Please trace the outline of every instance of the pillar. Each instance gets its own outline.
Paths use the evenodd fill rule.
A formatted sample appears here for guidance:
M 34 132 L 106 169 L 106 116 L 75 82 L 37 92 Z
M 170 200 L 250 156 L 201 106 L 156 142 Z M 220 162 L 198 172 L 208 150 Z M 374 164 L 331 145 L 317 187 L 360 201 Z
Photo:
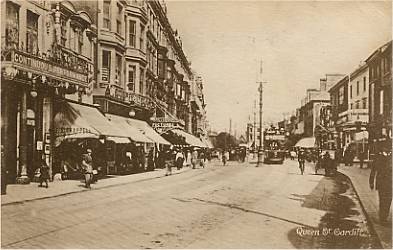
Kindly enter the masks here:
M 18 178 L 17 176 L 16 182 L 19 184 L 29 184 L 30 180 L 27 173 L 27 95 L 26 90 L 23 90 L 23 93 L 21 94 L 20 111 L 20 129 L 19 138 L 20 136 L 19 143 L 19 165 L 20 175 L 18 172 Z

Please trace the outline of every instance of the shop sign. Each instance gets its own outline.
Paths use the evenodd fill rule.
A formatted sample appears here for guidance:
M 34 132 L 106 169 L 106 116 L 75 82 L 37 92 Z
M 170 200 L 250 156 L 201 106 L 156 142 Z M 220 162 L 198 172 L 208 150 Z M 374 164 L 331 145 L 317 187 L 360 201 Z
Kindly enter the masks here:
M 172 128 L 178 128 L 180 127 L 176 124 L 178 123 L 166 122 L 155 122 L 151 124 L 154 129 L 161 128 L 169 129 Z
M 77 134 L 91 133 L 90 129 L 84 128 L 66 128 L 62 127 L 64 128 L 55 128 L 54 130 L 54 134 L 56 137 L 68 135 Z
M 36 150 L 40 151 L 43 150 L 43 142 L 41 141 L 37 141 Z
M 19 64 L 17 65 L 25 66 L 32 69 L 45 73 L 51 73 L 57 76 L 63 77 L 70 78 L 74 80 L 86 83 L 88 82 L 88 75 L 86 74 L 79 73 L 52 63 L 43 59 L 27 54 L 17 51 L 12 51 L 12 56 L 11 58 L 12 62 Z

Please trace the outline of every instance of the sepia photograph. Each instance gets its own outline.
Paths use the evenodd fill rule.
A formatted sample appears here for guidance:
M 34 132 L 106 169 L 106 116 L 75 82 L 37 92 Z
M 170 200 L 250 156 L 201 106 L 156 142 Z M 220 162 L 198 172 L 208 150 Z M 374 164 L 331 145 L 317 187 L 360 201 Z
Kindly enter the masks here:
M 344 0 L 83 0 L 0 0 L 1 64 L 1 249 L 392 249 L 392 63 L 393 3 L 388 0 L 365 1 Z

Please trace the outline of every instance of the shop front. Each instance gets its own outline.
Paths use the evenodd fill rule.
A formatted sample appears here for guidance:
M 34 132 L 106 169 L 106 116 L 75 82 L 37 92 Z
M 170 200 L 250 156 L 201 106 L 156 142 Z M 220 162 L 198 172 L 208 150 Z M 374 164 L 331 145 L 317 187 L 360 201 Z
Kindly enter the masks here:
M 70 69 L 59 65 L 48 58 L 27 53 L 14 48 L 2 51 L 1 100 L 1 122 L 2 134 L 1 139 L 4 152 L 4 166 L 7 183 L 13 183 L 28 184 L 33 177 L 36 169 L 40 165 L 41 160 L 45 160 L 50 167 L 50 173 L 52 177 L 52 167 L 53 155 L 52 151 L 53 145 L 51 130 L 53 125 L 53 104 L 55 99 L 62 99 L 66 95 L 71 93 L 80 96 L 84 95 L 89 82 L 88 74 Z

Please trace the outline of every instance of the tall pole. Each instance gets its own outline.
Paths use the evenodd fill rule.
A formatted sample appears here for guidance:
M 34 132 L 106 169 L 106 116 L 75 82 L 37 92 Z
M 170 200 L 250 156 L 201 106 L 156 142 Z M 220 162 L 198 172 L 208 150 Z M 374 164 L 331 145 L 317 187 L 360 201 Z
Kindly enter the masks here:
M 254 116 L 253 131 L 253 146 L 255 152 L 256 144 L 256 100 L 254 100 Z M 255 154 L 253 154 L 253 155 L 255 159 Z
M 258 81 L 259 85 L 258 92 L 259 90 L 259 110 L 260 114 L 259 121 L 259 129 L 260 127 L 259 136 L 259 140 L 258 157 L 257 168 L 263 161 L 263 137 L 263 84 L 265 83 L 267 83 L 262 81 L 262 71 L 263 73 L 262 64 L 262 60 L 260 63 L 260 81 Z

